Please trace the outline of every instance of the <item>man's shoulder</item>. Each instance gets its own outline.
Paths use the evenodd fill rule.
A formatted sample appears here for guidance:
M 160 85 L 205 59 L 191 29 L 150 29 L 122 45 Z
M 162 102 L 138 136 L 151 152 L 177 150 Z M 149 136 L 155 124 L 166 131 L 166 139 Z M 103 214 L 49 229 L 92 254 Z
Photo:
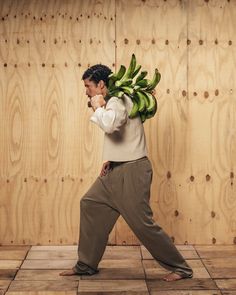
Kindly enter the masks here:
M 107 103 L 118 102 L 124 104 L 128 103 L 127 102 L 132 104 L 132 100 L 128 95 L 124 94 L 123 96 L 119 98 L 120 97 L 114 96 L 110 97 Z
M 106 108 L 110 106 L 113 108 L 119 107 L 123 109 L 126 109 L 127 112 L 129 112 L 131 111 L 133 106 L 133 103 L 132 98 L 125 94 L 120 98 L 116 97 L 117 96 L 112 96 L 108 101 L 106 107 Z
M 108 101 L 107 103 L 110 103 L 114 101 L 119 101 L 117 100 L 121 99 L 116 96 L 111 96 Z
M 114 105 L 112 104 L 118 105 L 116 104 L 120 105 L 124 105 L 124 102 L 122 97 L 120 98 L 116 96 L 112 96 L 112 98 L 111 96 L 107 102 L 107 106 Z

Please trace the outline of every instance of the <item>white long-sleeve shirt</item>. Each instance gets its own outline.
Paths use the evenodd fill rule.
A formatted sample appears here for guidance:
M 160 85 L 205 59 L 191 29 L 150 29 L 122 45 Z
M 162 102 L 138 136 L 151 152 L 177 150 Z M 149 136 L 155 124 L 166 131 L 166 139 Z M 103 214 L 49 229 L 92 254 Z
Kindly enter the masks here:
M 139 116 L 131 119 L 127 116 L 132 108 L 133 103 L 129 96 L 125 95 L 121 98 L 115 97 L 111 97 L 106 104 L 105 107 L 98 107 L 90 118 L 90 120 L 96 124 L 105 132 L 104 135 L 103 156 L 102 157 L 104 161 L 128 161 L 137 159 L 147 155 L 147 151 L 145 134 L 143 125 Z
M 120 127 L 125 123 L 127 122 L 128 117 L 128 113 L 126 109 L 124 104 L 120 102 L 118 97 L 112 97 L 108 102 L 105 108 L 103 107 L 98 107 L 95 111 L 93 115 L 91 116 L 90 120 L 97 124 L 101 129 L 110 134 L 115 131 L 119 131 Z

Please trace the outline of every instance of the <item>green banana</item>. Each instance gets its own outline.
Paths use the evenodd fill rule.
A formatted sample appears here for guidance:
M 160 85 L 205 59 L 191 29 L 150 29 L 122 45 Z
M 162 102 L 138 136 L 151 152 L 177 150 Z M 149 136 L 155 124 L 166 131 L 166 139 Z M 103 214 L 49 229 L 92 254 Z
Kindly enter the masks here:
M 124 92 L 119 90 L 116 90 L 109 93 L 110 96 L 115 96 L 119 98 L 121 98 L 123 96 Z
M 141 87 L 142 86 L 136 85 L 134 86 L 134 90 L 139 90 Z
M 147 86 L 146 91 L 150 91 L 154 89 L 159 82 L 161 77 L 161 75 L 158 70 L 159 69 L 155 69 L 155 72 L 153 78 Z
M 146 118 L 146 114 L 144 113 L 140 113 L 141 121 L 143 124 L 145 122 Z
M 140 89 L 140 91 L 145 97 L 147 101 L 146 106 L 147 112 L 151 112 L 155 107 L 155 97 L 150 93 L 145 91 L 141 91 Z
M 146 108 L 146 99 L 142 92 L 137 91 L 135 94 L 138 99 L 139 111 L 141 114 Z
M 108 76 L 109 80 L 112 79 L 114 81 L 120 80 L 124 75 L 126 71 L 126 67 L 123 65 L 121 65 L 119 71 L 116 73 L 112 73 Z
M 121 88 L 126 94 L 131 95 L 135 92 L 134 91 L 132 87 L 126 86 L 122 86 Z
M 152 118 L 155 114 L 155 112 L 149 112 L 151 113 L 147 112 L 146 115 L 146 119 L 148 119 Z
M 133 81 L 132 79 L 125 79 L 127 80 L 122 80 L 124 81 L 120 80 L 116 81 L 115 84 L 116 87 L 119 87 L 131 85 Z
M 146 77 L 147 73 L 147 71 L 142 71 L 136 79 L 136 80 L 135 84 L 141 80 L 142 80 Z
M 115 85 L 116 82 L 114 80 L 110 79 L 108 83 L 108 90 L 111 91 L 118 89 L 117 88 Z
M 126 67 L 123 65 L 121 65 L 119 71 L 116 73 L 111 73 L 108 77 L 108 87 L 111 91 L 113 87 L 114 89 L 115 87 L 115 82 L 121 79 L 124 75 L 126 71 Z
M 145 91 L 140 91 L 146 96 L 148 103 L 145 105 L 147 106 L 146 109 L 146 118 L 148 119 L 154 116 L 157 110 L 157 101 L 155 96 L 150 93 Z
M 153 108 L 151 111 L 147 111 L 146 118 L 149 119 L 154 116 L 157 110 L 157 101 L 155 97 L 153 96 L 154 107 Z
M 133 106 L 129 114 L 129 118 L 131 118 L 131 119 L 137 116 L 138 114 L 138 108 L 139 110 L 138 102 L 134 96 L 132 100 L 133 102 Z
M 129 67 L 128 68 L 128 69 L 124 75 L 121 80 L 125 80 L 133 77 L 132 76 L 132 75 L 135 70 L 136 64 L 136 58 L 134 54 L 132 54 L 132 55 Z
M 136 85 L 142 87 L 140 88 L 144 88 L 148 86 L 148 80 L 147 79 L 143 79 L 139 81 L 136 83 Z
M 140 90 L 140 91 L 143 96 L 143 98 L 145 102 L 145 111 L 148 111 L 146 110 L 150 107 L 150 103 L 149 98 L 146 94 L 148 94 L 144 91 Z
M 152 118 L 155 114 L 154 112 L 149 112 L 151 113 L 147 112 L 146 115 L 146 119 L 148 119 Z
M 134 78 L 138 73 L 141 68 L 141 65 L 137 65 L 132 75 L 132 78 Z

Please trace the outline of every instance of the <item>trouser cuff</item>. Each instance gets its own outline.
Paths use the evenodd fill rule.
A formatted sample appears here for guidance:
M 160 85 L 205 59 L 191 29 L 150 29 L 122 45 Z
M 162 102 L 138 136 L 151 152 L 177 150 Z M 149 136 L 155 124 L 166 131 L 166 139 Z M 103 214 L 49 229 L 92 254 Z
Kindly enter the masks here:
M 80 272 L 83 271 L 91 274 L 99 272 L 98 271 L 98 270 L 93 268 L 90 266 L 81 261 L 78 261 L 74 267 L 76 271 Z

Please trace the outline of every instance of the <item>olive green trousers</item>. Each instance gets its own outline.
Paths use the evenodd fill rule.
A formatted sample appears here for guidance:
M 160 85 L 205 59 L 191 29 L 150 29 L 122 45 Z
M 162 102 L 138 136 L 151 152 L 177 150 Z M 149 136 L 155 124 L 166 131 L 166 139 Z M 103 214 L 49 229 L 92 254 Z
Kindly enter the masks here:
M 150 197 L 150 190 L 153 172 L 152 165 L 147 156 L 134 161 L 122 162 L 111 162 L 111 168 L 105 176 L 98 176 L 96 180 L 82 198 L 80 202 L 80 233 L 78 247 L 78 257 L 77 268 L 80 261 L 95 270 L 97 270 L 98 265 L 102 258 L 108 241 L 109 235 L 119 216 L 122 216 L 139 240 L 146 248 L 160 265 L 167 269 L 177 273 L 184 277 L 192 277 L 193 272 L 173 243 L 171 239 L 157 223 L 153 219 L 153 212 L 149 205 Z

